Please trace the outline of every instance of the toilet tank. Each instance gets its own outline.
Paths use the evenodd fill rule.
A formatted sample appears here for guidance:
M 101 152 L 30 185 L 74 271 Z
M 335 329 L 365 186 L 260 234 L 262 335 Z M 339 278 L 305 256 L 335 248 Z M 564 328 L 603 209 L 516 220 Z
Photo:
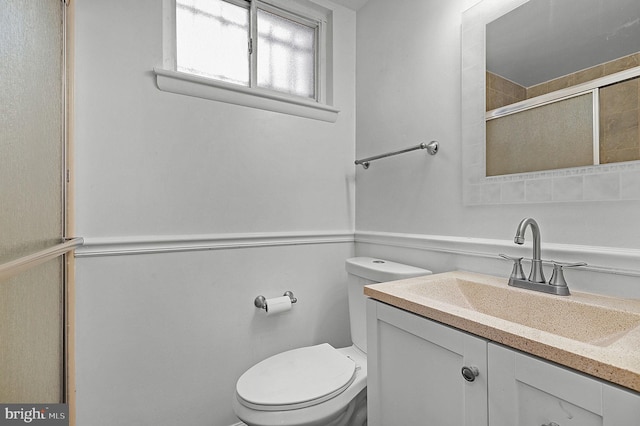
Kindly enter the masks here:
M 346 270 L 348 273 L 348 296 L 350 323 L 352 342 L 361 350 L 367 353 L 366 332 L 366 297 L 363 292 L 365 285 L 404 279 L 431 274 L 432 272 L 428 270 L 380 259 L 368 257 L 354 257 L 346 260 Z

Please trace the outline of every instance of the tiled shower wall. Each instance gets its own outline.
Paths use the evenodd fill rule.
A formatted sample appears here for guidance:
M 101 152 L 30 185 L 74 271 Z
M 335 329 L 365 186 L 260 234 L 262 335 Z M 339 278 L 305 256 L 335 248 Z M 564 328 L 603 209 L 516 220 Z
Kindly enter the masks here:
M 527 88 L 519 85 L 496 74 L 486 71 L 486 110 L 489 111 L 527 99 Z
M 640 52 L 627 56 L 602 64 L 540 84 L 526 89 L 527 93 L 527 99 L 586 82 L 622 71 L 636 67 L 640 65 Z
M 640 159 L 640 110 L 639 106 L 640 92 L 640 78 L 635 78 L 620 83 L 605 87 L 600 90 L 600 164 L 637 160 Z

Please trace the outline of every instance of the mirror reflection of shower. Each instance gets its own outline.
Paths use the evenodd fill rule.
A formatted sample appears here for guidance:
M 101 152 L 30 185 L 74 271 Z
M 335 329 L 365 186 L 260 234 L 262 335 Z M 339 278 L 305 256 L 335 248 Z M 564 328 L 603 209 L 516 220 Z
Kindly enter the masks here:
M 491 176 L 640 160 L 639 98 L 640 82 L 640 2 L 633 0 L 570 0 L 559 2 L 547 0 L 531 0 L 488 24 L 486 28 L 486 104 L 487 116 L 486 175 Z

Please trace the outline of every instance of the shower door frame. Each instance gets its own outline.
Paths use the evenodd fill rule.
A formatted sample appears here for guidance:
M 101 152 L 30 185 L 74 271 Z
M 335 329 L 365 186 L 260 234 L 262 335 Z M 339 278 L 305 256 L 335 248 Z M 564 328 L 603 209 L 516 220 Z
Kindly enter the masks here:
M 63 87 L 63 109 L 64 113 L 63 122 L 64 129 L 63 133 L 64 165 L 63 206 L 64 210 L 63 232 L 65 237 L 75 235 L 74 218 L 73 176 L 72 169 L 73 160 L 74 122 L 74 112 L 73 93 L 74 71 L 75 13 L 75 1 L 69 0 L 60 0 L 64 3 L 63 16 Z M 69 416 L 70 426 L 76 426 L 75 349 L 75 259 L 72 251 L 64 255 L 65 260 L 64 269 L 64 305 L 63 312 L 65 329 L 63 333 L 63 376 L 65 401 L 69 407 Z

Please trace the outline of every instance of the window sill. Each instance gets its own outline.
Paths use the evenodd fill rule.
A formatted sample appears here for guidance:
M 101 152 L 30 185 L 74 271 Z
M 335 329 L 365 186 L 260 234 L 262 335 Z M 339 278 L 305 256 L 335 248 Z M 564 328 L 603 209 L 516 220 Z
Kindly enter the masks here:
M 191 96 L 239 105 L 276 112 L 330 122 L 336 122 L 339 110 L 333 107 L 308 100 L 294 98 L 268 91 L 252 88 L 248 88 L 186 73 L 167 70 L 160 68 L 154 68 L 158 88 L 163 91 Z

